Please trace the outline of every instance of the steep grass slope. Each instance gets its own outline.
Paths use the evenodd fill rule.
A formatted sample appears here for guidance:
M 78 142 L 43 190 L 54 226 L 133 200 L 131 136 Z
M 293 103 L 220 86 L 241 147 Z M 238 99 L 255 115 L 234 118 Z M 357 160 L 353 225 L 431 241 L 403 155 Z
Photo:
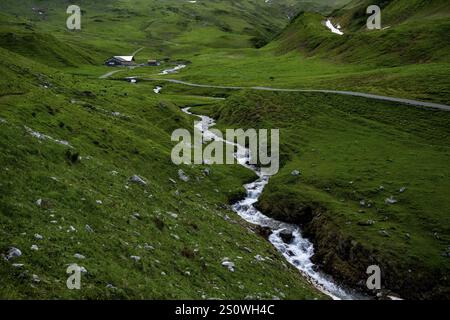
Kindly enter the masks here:
M 249 299 L 270 299 L 274 297 L 290 299 L 324 298 L 322 294 L 308 284 L 294 268 L 286 265 L 283 259 L 266 240 L 258 235 L 258 231 L 243 223 L 225 204 L 242 191 L 242 184 L 253 177 L 250 172 L 237 166 L 214 166 L 205 171 L 205 166 L 174 166 L 170 160 L 172 131 L 177 128 L 192 128 L 192 119 L 181 112 L 180 107 L 211 103 L 211 99 L 179 96 L 159 97 L 146 85 L 90 80 L 85 77 L 67 75 L 57 70 L 0 47 L 0 298 L 5 299 L 58 299 L 67 298 L 90 299 L 205 299 L 210 298 Z M 75 263 L 83 267 L 81 290 L 69 290 L 66 285 L 68 266 Z M 235 273 L 222 265 L 224 257 L 235 263 Z M 12 248 L 19 249 L 22 255 L 5 259 Z M 129 179 L 138 174 L 147 184 L 134 183 Z M 179 179 L 181 168 L 190 181 Z M 256 255 L 264 256 L 264 261 L 256 259 Z
M 389 66 L 387 67 L 435 62 L 449 62 L 449 46 L 450 22 L 448 18 L 450 11 L 450 6 L 448 2 L 438 1 L 409 1 L 396 0 L 392 1 L 384 1 L 385 6 L 381 5 L 382 9 L 382 23 L 385 29 L 370 31 L 366 29 L 366 21 L 368 17 L 366 13 L 366 2 L 358 2 L 356 7 L 345 8 L 332 13 L 333 23 L 341 25 L 345 35 L 341 36 L 332 33 L 323 26 L 324 17 L 317 14 L 304 13 L 299 15 L 289 27 L 280 35 L 278 50 L 283 53 L 295 50 L 306 52 L 310 56 L 317 56 L 349 63 L 364 63 L 376 66 Z
M 419 23 L 424 20 L 438 20 L 444 18 L 448 18 L 450 14 L 450 9 L 447 1 L 443 0 L 412 0 L 408 1 L 402 0 L 380 0 L 376 1 L 358 0 L 354 0 L 332 13 L 332 16 L 337 18 L 340 23 L 347 28 L 354 31 L 364 29 L 367 18 L 366 9 L 369 5 L 378 5 L 382 11 L 382 23 L 384 27 L 415 21 Z

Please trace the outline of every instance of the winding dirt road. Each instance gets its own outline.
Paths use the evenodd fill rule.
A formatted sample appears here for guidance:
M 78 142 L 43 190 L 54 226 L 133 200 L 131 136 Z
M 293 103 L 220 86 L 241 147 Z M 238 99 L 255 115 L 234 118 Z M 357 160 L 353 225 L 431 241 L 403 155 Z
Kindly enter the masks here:
M 328 90 L 299 89 L 286 89 L 266 87 L 259 87 L 231 86 L 211 85 L 199 84 L 173 79 L 159 79 L 145 78 L 140 80 L 149 81 L 154 81 L 174 83 L 192 87 L 220 89 L 239 90 L 247 89 L 250 90 L 271 91 L 276 92 L 309 92 L 326 93 L 362 97 L 372 99 L 380 100 L 399 103 L 416 106 L 433 108 L 448 111 L 450 111 L 450 106 L 447 105 L 420 101 L 408 99 L 391 97 L 379 95 L 364 93 L 350 91 Z

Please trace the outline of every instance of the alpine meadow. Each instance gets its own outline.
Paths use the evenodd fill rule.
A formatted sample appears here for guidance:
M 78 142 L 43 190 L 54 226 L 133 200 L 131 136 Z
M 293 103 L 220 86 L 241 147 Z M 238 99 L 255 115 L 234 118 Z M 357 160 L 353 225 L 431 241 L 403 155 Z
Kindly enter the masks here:
M 253 300 L 450 300 L 450 4 L 448 0 L 105 0 L 101 1 L 1 0 L 0 5 L 0 300 Z M 213 313 L 212 309 L 186 309 L 184 303 L 177 312 Z

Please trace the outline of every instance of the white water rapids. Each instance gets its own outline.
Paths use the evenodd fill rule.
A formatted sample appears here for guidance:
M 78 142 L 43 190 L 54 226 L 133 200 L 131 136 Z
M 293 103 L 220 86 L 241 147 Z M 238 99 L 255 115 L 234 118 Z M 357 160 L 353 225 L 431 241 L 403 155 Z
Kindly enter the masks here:
M 254 166 L 248 165 L 250 157 L 249 150 L 233 142 L 226 141 L 209 130 L 216 123 L 213 119 L 206 116 L 196 115 L 202 120 L 195 127 L 202 132 L 205 141 L 222 141 L 227 144 L 235 145 L 237 149 L 236 158 L 239 164 L 255 172 L 259 178 L 255 181 L 244 186 L 246 190 L 247 194 L 246 198 L 238 202 L 232 206 L 233 210 L 242 218 L 248 222 L 263 227 L 269 227 L 272 231 L 269 240 L 288 262 L 298 269 L 315 287 L 335 300 L 347 300 L 359 298 L 356 294 L 351 293 L 343 288 L 334 283 L 330 277 L 318 271 L 316 266 L 312 263 L 311 259 L 314 254 L 314 248 L 312 243 L 308 240 L 302 237 L 301 231 L 297 226 L 275 220 L 266 216 L 254 207 L 269 181 L 269 176 L 264 176 L 258 168 Z M 279 234 L 283 232 L 287 232 L 292 233 L 292 241 L 289 243 L 285 243 Z M 190 108 L 185 108 L 183 111 L 191 116 Z

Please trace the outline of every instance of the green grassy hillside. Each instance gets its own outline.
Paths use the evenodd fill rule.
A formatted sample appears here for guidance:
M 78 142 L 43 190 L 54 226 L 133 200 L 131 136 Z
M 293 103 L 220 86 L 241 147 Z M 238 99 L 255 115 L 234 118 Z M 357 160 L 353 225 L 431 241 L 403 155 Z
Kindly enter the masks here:
M 332 13 L 332 16 L 337 18 L 340 24 L 353 31 L 365 29 L 365 23 L 367 19 L 366 8 L 370 5 L 378 5 L 382 11 L 382 26 L 386 27 L 414 21 L 418 23 L 424 20 L 438 20 L 449 17 L 450 13 L 450 9 L 446 0 L 383 0 L 376 1 L 354 0 Z
M 448 213 L 450 206 L 448 196 L 450 172 L 447 164 L 450 159 L 450 114 L 445 111 L 429 110 L 373 101 L 362 98 L 339 97 L 325 94 L 300 94 L 243 92 L 234 95 L 209 112 L 217 118 L 221 127 L 268 128 L 280 128 L 282 169 L 269 183 L 258 206 L 261 210 L 277 219 L 301 224 L 306 235 L 312 238 L 317 247 L 316 262 L 326 270 L 353 287 L 365 287 L 361 282 L 369 265 L 378 264 L 382 268 L 384 285 L 406 299 L 449 298 L 448 265 L 450 225 Z M 299 177 L 290 174 L 295 170 L 301 171 Z M 386 200 L 393 199 L 393 204 Z
M 449 189 L 449 115 L 445 112 L 349 97 L 318 94 L 261 93 L 192 88 L 157 81 L 132 84 L 122 80 L 127 76 L 146 78 L 174 78 L 204 84 L 316 89 L 343 89 L 450 104 L 448 1 L 382 1 L 385 30 L 369 32 L 365 29 L 365 1 L 328 0 L 314 1 L 271 0 L 221 1 L 130 0 L 78 1 L 82 9 L 82 31 L 70 32 L 66 30 L 66 2 L 51 0 L 0 1 L 0 255 L 6 256 L 11 246 L 20 249 L 23 255 L 9 261 L 0 258 L 0 298 L 174 299 L 319 299 L 326 298 L 284 260 L 262 236 L 263 231 L 242 221 L 229 207 L 230 201 L 242 196 L 242 184 L 255 178 L 252 173 L 238 166 L 212 166 L 209 174 L 205 166 L 174 166 L 170 160 L 172 130 L 192 127 L 194 120 L 179 109 L 190 105 L 219 118 L 221 127 L 273 127 L 282 128 L 282 171 L 270 181 L 259 208 L 280 219 L 301 223 L 316 245 L 316 263 L 339 279 L 359 289 L 368 263 L 380 263 L 387 286 L 406 298 L 448 298 Z M 129 55 L 139 49 L 138 63 L 154 57 L 164 63 L 158 67 L 112 68 L 102 65 L 110 55 Z M 66 289 L 66 267 L 74 262 L 86 268 L 80 292 Z M 334 35 L 322 24 L 328 15 L 343 28 L 345 36 Z M 157 73 L 182 61 L 188 66 L 177 74 L 161 76 Z M 235 273 L 220 264 L 226 256 L 236 264 Z M 145 179 L 146 185 L 129 182 L 135 174 Z M 152 93 L 156 84 L 164 85 L 160 95 Z M 179 176 L 179 168 L 190 178 L 186 183 Z M 302 171 L 298 179 L 291 175 L 292 169 Z M 105 74 L 118 71 L 108 79 L 98 79 Z M 399 202 L 385 203 L 392 196 Z M 216 97 L 227 98 L 218 104 Z
M 83 47 L 93 47 L 97 50 L 114 51 L 119 52 L 126 45 L 152 47 L 151 53 L 167 54 L 169 52 L 192 52 L 204 48 L 220 48 L 260 46 L 268 42 L 288 21 L 286 1 L 277 1 L 273 3 L 252 0 L 240 1 L 200 1 L 196 3 L 174 0 L 163 1 L 151 0 L 129 0 L 125 1 L 113 0 L 99 2 L 85 1 L 77 2 L 82 10 L 82 32 L 68 32 L 65 27 L 67 4 L 52 0 L 32 1 L 1 1 L 0 12 L 19 16 L 41 31 L 48 32 L 70 43 Z M 128 51 L 120 54 L 132 53 Z
M 317 14 L 300 14 L 290 26 L 280 35 L 278 49 L 280 53 L 298 50 L 305 52 L 310 56 L 317 56 L 347 63 L 364 63 L 376 66 L 389 66 L 387 67 L 435 62 L 449 62 L 448 53 L 450 49 L 449 45 L 450 23 L 448 17 L 431 15 L 424 18 L 419 13 L 411 18 L 406 18 L 401 22 L 391 24 L 387 21 L 398 21 L 393 18 L 384 20 L 385 16 L 390 17 L 389 12 L 396 12 L 388 9 L 392 6 L 382 9 L 383 25 L 389 29 L 369 31 L 365 28 L 367 17 L 365 10 L 366 6 L 361 6 L 358 10 L 351 14 L 346 11 L 339 11 L 333 14 L 333 22 L 341 24 L 344 35 L 340 36 L 332 33 L 323 26 L 324 17 Z M 450 6 L 446 3 L 446 9 L 450 11 Z M 446 10 L 441 10 L 443 16 Z M 392 5 L 399 3 L 395 0 Z M 426 10 L 431 10 L 429 5 Z
M 340 36 L 331 32 L 324 24 L 326 17 L 318 13 L 304 12 L 299 14 L 279 35 L 276 39 L 260 50 L 249 48 L 218 50 L 201 50 L 195 55 L 179 53 L 178 56 L 191 61 L 192 65 L 181 74 L 170 77 L 203 84 L 250 86 L 265 86 L 279 88 L 334 89 L 366 92 L 450 104 L 450 81 L 448 75 L 450 71 L 448 37 L 450 26 L 446 15 L 450 7 L 446 2 L 434 1 L 426 5 L 417 2 L 396 0 L 383 7 L 383 23 L 389 24 L 387 29 L 370 31 L 365 29 L 367 16 L 365 12 L 366 2 L 354 2 L 330 15 L 334 24 L 340 23 L 345 34 Z M 158 77 L 150 69 L 132 70 L 128 75 L 138 75 L 151 78 Z M 403 8 L 408 13 L 401 18 Z
M 147 85 L 134 85 L 124 82 L 104 82 L 68 75 L 0 48 L 1 61 L 0 100 L 0 253 L 4 256 L 12 246 L 21 250 L 22 255 L 9 261 L 0 258 L 0 297 L 4 299 L 58 298 L 195 299 L 219 298 L 240 299 L 270 299 L 274 297 L 290 299 L 323 298 L 322 294 L 308 284 L 295 269 L 287 265 L 271 245 L 258 235 L 258 231 L 240 220 L 225 204 L 242 191 L 242 184 L 253 178 L 252 173 L 237 166 L 213 166 L 206 175 L 203 166 L 175 166 L 170 162 L 171 143 L 170 136 L 174 128 L 192 128 L 193 119 L 180 112 L 183 106 L 208 104 L 214 101 L 208 98 L 181 96 L 156 96 Z M 69 291 L 66 286 L 66 267 L 76 262 L 88 271 L 82 275 L 82 290 Z M 225 256 L 236 264 L 235 273 L 220 264 Z M 129 181 L 133 175 L 138 175 L 148 183 L 144 186 Z M 190 178 L 187 183 L 178 178 L 180 168 Z M 257 254 L 268 258 L 263 261 L 255 259 Z

